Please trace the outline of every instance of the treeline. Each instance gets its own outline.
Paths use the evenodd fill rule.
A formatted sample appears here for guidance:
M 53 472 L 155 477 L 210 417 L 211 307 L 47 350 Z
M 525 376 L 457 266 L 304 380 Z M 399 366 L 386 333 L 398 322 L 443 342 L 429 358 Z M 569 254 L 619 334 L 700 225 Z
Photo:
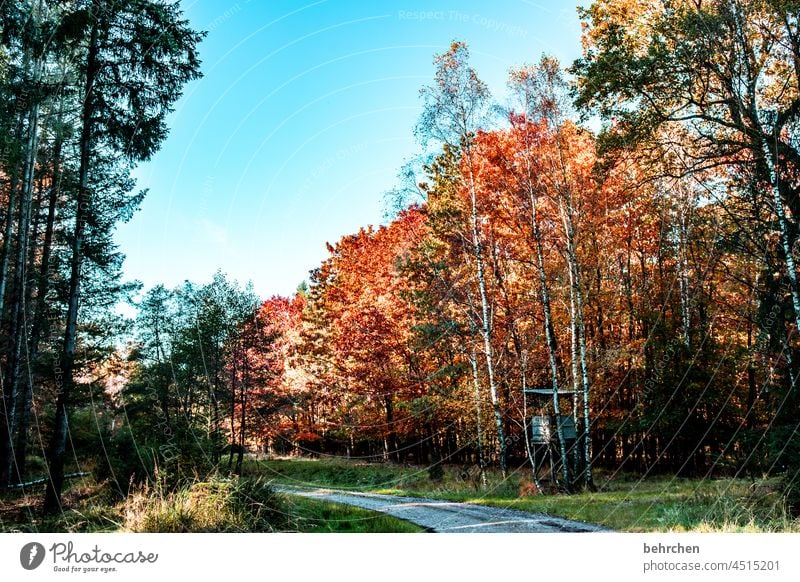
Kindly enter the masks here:
M 584 57 L 571 66 L 572 85 L 551 58 L 509 73 L 510 102 L 498 120 L 487 89 L 469 64 L 467 47 L 459 42 L 435 59 L 435 81 L 421 91 L 425 109 L 416 130 L 421 139 L 442 146 L 420 180 L 421 203 L 399 214 L 391 224 L 343 238 L 312 277 L 294 365 L 303 373 L 287 377 L 293 390 L 307 393 L 302 434 L 318 435 L 310 449 L 427 462 L 492 460 L 502 467 L 532 459 L 531 419 L 543 413 L 572 417 L 578 430 L 573 444 L 558 425 L 561 488 L 592 485 L 592 467 L 696 476 L 782 474 L 788 491 L 796 490 L 798 471 L 797 331 L 800 306 L 794 253 L 797 239 L 800 36 L 797 12 L 784 2 L 644 2 L 604 1 L 585 10 Z M 598 118 L 604 126 L 598 136 L 580 127 L 580 116 Z
M 435 80 L 421 92 L 425 108 L 415 132 L 436 152 L 408 188 L 420 196 L 385 226 L 363 229 L 329 247 L 330 255 L 292 299 L 272 298 L 253 313 L 271 339 L 257 341 L 264 352 L 240 352 L 251 327 L 245 318 L 223 348 L 224 372 L 208 374 L 209 357 L 201 355 L 189 376 L 163 380 L 174 399 L 187 390 L 215 389 L 195 402 L 212 418 L 204 433 L 226 435 L 213 451 L 244 446 L 276 453 L 331 454 L 429 464 L 452 462 L 507 467 L 538 463 L 532 425 L 534 416 L 555 415 L 554 479 L 563 491 L 592 486 L 593 469 L 701 476 L 781 474 L 790 502 L 796 503 L 798 476 L 798 288 L 794 251 L 797 238 L 800 38 L 797 13 L 786 2 L 630 2 L 599 1 L 583 12 L 585 54 L 566 74 L 551 57 L 509 74 L 510 102 L 498 107 L 470 64 L 466 44 L 457 42 L 435 59 Z M 259 360 L 267 364 L 261 380 L 245 381 L 245 372 Z M 600 119 L 599 135 L 582 127 L 581 116 Z M 213 412 L 219 399 L 229 411 L 226 421 Z M 173 352 L 174 365 L 188 365 Z M 144 369 L 155 370 L 152 354 Z
M 246 451 L 336 455 L 427 464 L 454 462 L 507 469 L 543 460 L 532 426 L 534 417 L 553 415 L 556 435 L 549 453 L 553 484 L 566 491 L 593 486 L 593 469 L 702 476 L 780 474 L 790 503 L 797 504 L 800 461 L 797 334 L 800 303 L 795 257 L 800 211 L 800 15 L 794 3 L 776 0 L 652 1 L 599 0 L 584 11 L 584 55 L 565 72 L 551 57 L 509 72 L 509 102 L 497 105 L 469 61 L 467 46 L 459 41 L 434 59 L 434 81 L 422 89 L 423 113 L 414 131 L 433 154 L 404 190 L 403 207 L 389 224 L 343 237 L 294 297 L 262 301 L 220 273 L 208 285 L 150 289 L 142 298 L 131 344 L 109 350 L 112 327 L 103 316 L 118 297 L 118 272 L 110 240 L 111 225 L 136 200 L 123 188 L 80 187 L 81 132 L 67 133 L 63 143 L 56 181 L 48 157 L 32 166 L 45 177 L 31 191 L 31 216 L 41 216 L 57 183 L 50 271 L 42 271 L 46 223 L 30 219 L 26 237 L 15 237 L 23 213 L 11 201 L 24 198 L 22 157 L 4 183 L 12 226 L 7 237 L 9 286 L 4 323 L 13 333 L 2 362 L 21 378 L 14 393 L 4 371 L 4 396 L 15 423 L 33 409 L 43 426 L 36 434 L 59 436 L 61 374 L 71 398 L 71 446 L 79 465 L 86 459 L 124 495 L 132 483 L 163 477 L 177 482 L 220 467 L 239 474 Z M 14 298 L 26 268 L 48 274 L 45 295 L 33 288 L 14 329 Z M 91 116 L 98 153 L 120 146 L 123 133 L 103 120 L 128 117 Z M 78 247 L 82 325 L 70 331 L 76 232 L 95 233 Z M 49 296 L 40 349 L 14 357 L 13 340 L 35 347 L 36 298 Z M 79 224 L 80 192 L 102 192 L 90 199 L 116 215 Z M 118 156 L 109 155 L 108 167 L 96 152 L 86 179 L 119 177 Z M 169 45 L 186 58 L 182 81 L 196 75 L 196 63 L 192 43 Z M 33 405 L 26 405 L 26 369 L 34 369 Z M 18 117 L 14 130 L 25 133 L 30 117 Z M 584 120 L 602 124 L 600 133 L 586 130 Z M 45 153 L 53 138 L 40 140 L 35 151 Z M 61 101 L 42 96 L 42 111 Z M 15 262 L 21 240 L 24 260 Z
M 268 419 L 291 403 L 275 387 L 284 374 L 288 343 L 292 327 L 292 313 L 300 311 L 287 300 L 276 298 L 262 304 L 248 286 L 243 288 L 218 272 L 210 283 L 200 286 L 187 283 L 174 291 L 158 286 L 148 291 L 140 302 L 134 341 L 125 348 L 125 380 L 116 396 L 116 413 L 120 418 L 120 426 L 106 435 L 109 443 L 108 462 L 101 463 L 100 473 L 113 479 L 124 495 L 130 482 L 139 483 L 153 478 L 158 470 L 170 483 L 177 484 L 222 466 L 240 475 L 245 451 L 254 447 L 269 430 Z
M 269 444 L 277 451 L 300 450 L 421 461 L 497 462 L 501 467 L 530 458 L 530 418 L 544 410 L 574 418 L 578 437 L 570 450 L 560 447 L 562 487 L 591 486 L 592 465 L 647 474 L 654 471 L 688 475 L 781 473 L 790 491 L 798 481 L 797 348 L 798 291 L 793 252 L 796 240 L 800 46 L 796 13 L 784 2 L 637 3 L 597 2 L 585 11 L 585 56 L 571 67 L 576 82 L 571 86 L 552 58 L 512 71 L 508 82 L 513 100 L 498 121 L 488 91 L 469 64 L 466 46 L 458 42 L 436 58 L 434 82 L 422 91 L 425 108 L 417 128 L 419 137 L 442 146 L 420 180 L 421 203 L 400 213 L 389 225 L 342 238 L 295 302 L 304 302 L 282 380 L 271 388 L 291 401 L 268 425 Z M 598 137 L 577 124 L 580 115 L 596 115 L 604 125 Z
M 136 163 L 151 157 L 167 134 L 165 119 L 185 83 L 200 76 L 196 47 L 202 36 L 183 21 L 178 4 L 159 0 L 4 1 L 0 7 L 0 211 L 1 226 L 0 271 L 2 405 L 0 409 L 0 490 L 44 473 L 49 478 L 44 505 L 46 512 L 60 510 L 65 465 L 73 455 L 72 447 L 92 432 L 89 414 L 105 421 L 106 376 L 113 365 L 114 345 L 122 331 L 114 307 L 134 286 L 121 282 L 122 257 L 113 241 L 114 225 L 131 217 L 145 193 L 137 191 L 130 173 Z

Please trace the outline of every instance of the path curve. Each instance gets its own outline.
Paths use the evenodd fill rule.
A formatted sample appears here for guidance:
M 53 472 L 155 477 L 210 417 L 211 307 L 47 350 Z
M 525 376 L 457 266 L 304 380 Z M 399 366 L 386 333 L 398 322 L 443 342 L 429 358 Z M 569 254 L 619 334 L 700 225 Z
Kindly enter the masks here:
M 379 512 L 414 523 L 432 532 L 461 533 L 532 533 L 595 532 L 611 531 L 600 526 L 532 512 L 441 500 L 355 492 L 331 489 L 277 486 L 276 490 L 281 493 L 345 504 Z

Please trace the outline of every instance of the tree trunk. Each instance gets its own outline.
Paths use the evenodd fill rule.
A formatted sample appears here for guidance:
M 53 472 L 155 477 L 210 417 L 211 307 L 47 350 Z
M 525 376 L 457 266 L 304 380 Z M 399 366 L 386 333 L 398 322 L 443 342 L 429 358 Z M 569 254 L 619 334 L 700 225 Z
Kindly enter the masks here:
M 571 369 L 573 396 L 572 401 L 573 406 L 572 413 L 576 431 L 580 429 L 582 420 L 578 414 L 578 396 L 581 392 L 580 380 L 578 369 L 578 344 L 577 313 L 575 293 L 574 276 L 572 265 L 572 259 L 568 257 L 569 298 L 570 320 L 570 347 Z M 583 452 L 577 440 L 573 447 L 574 467 L 574 475 L 581 475 L 581 470 L 582 460 L 580 456 Z M 579 436 L 583 432 L 578 432 Z
M 236 373 L 237 352 L 236 347 L 236 340 L 234 340 L 234 346 L 232 352 L 230 384 L 230 428 L 231 432 L 229 446 L 228 471 L 232 471 L 233 465 L 234 449 L 238 440 L 236 436 L 235 424 L 236 414 L 235 405 L 236 407 L 236 386 L 237 382 Z
M 589 489 L 593 488 L 590 423 L 590 384 L 588 366 L 585 324 L 583 310 L 583 298 L 580 272 L 575 245 L 575 230 L 572 218 L 572 205 L 567 201 L 567 248 L 570 285 L 570 294 L 574 320 L 573 325 L 577 332 L 577 346 L 582 392 L 583 416 L 583 429 L 581 437 L 583 442 L 584 476 L 584 485 Z M 573 365 L 573 372 L 577 371 Z M 575 339 L 573 334 L 573 344 Z
M 10 242 L 13 236 L 14 216 L 16 212 L 17 196 L 17 191 L 19 180 L 17 163 L 11 167 L 11 175 L 9 181 L 9 190 L 2 251 L 0 251 L 0 311 L 3 311 L 5 306 L 5 299 L 9 275 L 9 265 L 11 246 Z M 22 122 L 20 121 L 18 132 L 22 131 Z
M 527 382 L 526 377 L 527 373 L 527 354 L 523 353 L 521 360 L 522 378 L 521 377 L 523 404 L 522 415 L 525 447 L 528 458 L 531 465 L 532 479 L 537 491 L 541 492 L 542 488 L 538 478 L 538 469 L 536 460 L 530 440 L 527 409 Z
M 557 343 L 552 323 L 549 290 L 547 284 L 540 229 L 538 224 L 536 194 L 531 188 L 530 192 L 532 229 L 536 250 L 538 270 L 546 339 L 553 391 L 553 404 L 557 431 L 559 451 L 562 467 L 563 487 L 569 490 L 570 485 L 569 478 L 569 468 L 560 409 L 557 352 Z
M 788 222 L 785 212 L 782 197 L 780 192 L 778 172 L 772 159 L 772 154 L 766 142 L 762 141 L 765 160 L 769 169 L 772 195 L 779 226 L 781 243 L 787 268 L 787 273 L 790 284 L 790 291 L 794 315 L 794 320 L 797 330 L 800 331 L 800 289 L 792 248 L 794 243 L 791 239 Z
M 472 244 L 477 273 L 477 278 L 481 303 L 481 334 L 483 338 L 485 359 L 491 399 L 498 434 L 500 463 L 501 473 L 505 479 L 507 472 L 507 445 L 503 428 L 503 422 L 494 370 L 493 354 L 491 340 L 492 335 L 483 258 L 479 227 L 477 203 L 477 195 L 472 160 L 471 148 L 467 146 L 466 151 L 469 169 L 469 182 L 471 201 L 471 212 Z
M 469 360 L 471 365 L 475 394 L 476 417 L 477 445 L 478 460 L 481 482 L 483 488 L 487 488 L 487 480 L 485 472 L 485 460 L 483 454 L 481 412 L 481 407 L 480 384 L 477 363 L 477 355 L 475 345 L 473 340 L 472 348 Z
M 161 374 L 165 366 L 169 360 L 165 352 L 162 360 L 163 347 L 161 340 L 161 309 L 164 304 L 157 304 L 155 316 L 155 327 L 154 331 L 155 337 L 156 357 L 156 361 L 159 380 L 157 393 L 159 404 L 164 415 L 164 424 L 171 429 L 171 422 L 169 400 L 170 377 L 167 373 Z
M 238 455 L 235 468 L 235 474 L 241 476 L 246 437 L 246 417 L 247 391 L 249 387 L 250 378 L 249 369 L 249 361 L 246 346 L 242 353 L 243 357 L 243 378 L 240 384 L 240 422 Z
M 61 510 L 61 497 L 64 480 L 64 460 L 66 447 L 69 399 L 75 384 L 74 367 L 80 292 L 81 269 L 83 260 L 83 248 L 85 233 L 85 223 L 90 202 L 89 175 L 93 142 L 94 94 L 94 85 L 98 67 L 99 36 L 101 0 L 94 0 L 92 4 L 93 18 L 88 50 L 83 106 L 81 114 L 82 124 L 79 147 L 80 156 L 77 204 L 71 254 L 69 286 L 64 340 L 60 365 L 54 372 L 57 390 L 55 420 L 47 457 L 49 476 L 44 502 L 44 512 L 51 513 Z
M 681 208 L 679 217 L 678 252 L 679 286 L 681 298 L 681 315 L 684 340 L 684 344 L 688 351 L 691 349 L 691 316 L 689 286 L 688 264 L 686 247 L 688 240 L 688 227 L 686 223 L 685 209 Z
M 11 455 L 11 445 L 14 435 L 13 404 L 15 396 L 12 392 L 13 384 L 6 379 L 2 380 L 2 392 L 0 399 L 0 490 L 10 483 L 10 474 L 8 468 Z M 10 180 L 6 220 L 2 251 L 0 259 L 0 314 L 5 314 L 5 293 L 9 273 L 8 268 L 16 207 L 16 193 L 18 181 L 16 166 L 14 166 Z M 2 348 L 11 351 L 13 346 L 3 345 Z
M 5 449 L 2 454 L 5 464 L 0 469 L 0 487 L 11 484 L 11 480 L 23 481 L 14 462 L 18 456 L 14 451 L 14 445 L 19 417 L 19 386 L 24 344 L 27 339 L 27 328 L 24 324 L 26 319 L 23 312 L 26 308 L 25 299 L 27 295 L 27 274 L 30 224 L 34 185 L 34 174 L 38 144 L 39 101 L 33 101 L 28 116 L 27 134 L 25 148 L 25 157 L 20 196 L 19 217 L 16 241 L 16 255 L 14 261 L 14 288 L 9 336 L 12 344 L 7 363 L 6 383 L 7 387 L 6 398 L 6 426 L 8 438 L 4 442 Z M 38 82 L 40 64 L 35 62 L 32 83 L 36 86 Z
M 391 394 L 385 394 L 384 399 L 387 428 L 386 433 L 387 451 L 387 459 L 393 456 L 397 462 L 400 462 L 397 439 L 397 435 L 394 424 L 394 414 L 393 399 Z
M 17 377 L 18 389 L 18 401 L 16 414 L 17 428 L 14 449 L 16 472 L 19 482 L 23 481 L 25 473 L 28 435 L 32 402 L 35 356 L 28 333 L 28 322 L 33 314 L 30 307 L 33 303 L 32 288 L 34 283 L 38 280 L 38 276 L 26 282 L 24 287 L 22 332 L 24 336 L 25 348 L 21 350 L 25 357 L 20 360 L 21 368 Z M 40 179 L 38 191 L 31 215 L 31 230 L 26 269 L 26 274 L 35 272 L 36 262 L 36 243 L 39 239 L 40 220 L 38 219 L 43 203 L 43 186 Z

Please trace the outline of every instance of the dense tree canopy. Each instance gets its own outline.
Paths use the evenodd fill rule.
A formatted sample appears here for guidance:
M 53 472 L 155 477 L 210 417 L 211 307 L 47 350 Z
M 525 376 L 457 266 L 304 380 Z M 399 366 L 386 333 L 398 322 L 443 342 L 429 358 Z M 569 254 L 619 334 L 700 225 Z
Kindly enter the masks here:
M 569 492 L 593 486 L 595 470 L 704 476 L 757 474 L 780 475 L 790 503 L 798 506 L 800 447 L 798 398 L 800 302 L 796 255 L 800 209 L 800 4 L 781 0 L 597 0 L 583 11 L 583 56 L 566 71 L 550 56 L 509 71 L 509 103 L 498 107 L 471 65 L 467 44 L 458 40 L 434 58 L 432 83 L 421 90 L 422 114 L 414 131 L 431 154 L 415 189 L 423 199 L 397 212 L 382 226 L 367 226 L 328 245 L 328 255 L 292 297 L 260 298 L 219 271 L 209 283 L 138 290 L 121 282 L 121 259 L 113 243 L 114 225 L 129 218 L 142 198 L 129 175 L 134 164 L 152 155 L 166 135 L 165 117 L 185 84 L 199 75 L 196 47 L 201 38 L 167 1 L 6 2 L 2 5 L 0 47 L 2 241 L 0 299 L 3 309 L 0 487 L 48 469 L 47 509 L 58 509 L 68 458 L 85 456 L 119 494 L 158 476 L 174 485 L 204 470 L 242 474 L 245 453 L 332 455 L 439 466 L 443 462 L 506 470 L 527 465 L 537 490 Z M 133 323 L 113 318 L 114 305 L 125 295 L 137 295 L 138 315 Z M 43 420 L 34 436 L 31 414 Z
M 79 380 L 101 363 L 120 327 L 111 325 L 111 312 L 127 287 L 121 284 L 121 258 L 112 239 L 115 225 L 130 218 L 142 198 L 129 174 L 133 163 L 150 158 L 167 134 L 165 119 L 185 83 L 200 76 L 196 47 L 202 36 L 189 27 L 176 4 L 162 1 L 134 0 L 119 2 L 92 0 L 53 3 L 35 0 L 3 3 L 1 10 L 3 66 L 0 77 L 4 98 L 2 159 L 3 239 L 0 261 L 0 303 L 3 307 L 2 386 L 3 402 L 0 426 L 0 485 L 7 486 L 25 476 L 32 404 L 52 403 L 53 423 L 37 435 L 45 440 L 49 484 L 45 502 L 47 511 L 59 510 L 71 411 L 80 408 L 82 399 L 96 389 Z

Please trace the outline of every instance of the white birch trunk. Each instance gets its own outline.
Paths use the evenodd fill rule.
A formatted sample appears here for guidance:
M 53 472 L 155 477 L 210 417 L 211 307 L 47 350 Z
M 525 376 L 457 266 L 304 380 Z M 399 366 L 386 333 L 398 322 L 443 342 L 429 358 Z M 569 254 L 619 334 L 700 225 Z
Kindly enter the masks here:
M 532 451 L 529 432 L 527 408 L 527 383 L 526 379 L 527 363 L 527 354 L 523 351 L 521 366 L 522 378 L 521 378 L 523 402 L 523 428 L 526 451 L 529 461 L 531 465 L 532 477 L 533 482 L 539 492 L 542 490 L 538 479 L 536 461 Z
M 480 392 L 480 384 L 477 363 L 477 354 L 473 341 L 470 359 L 469 357 L 472 370 L 475 393 L 476 421 L 478 457 L 479 468 L 482 487 L 486 490 L 487 484 L 487 480 L 485 470 L 485 461 L 483 456 L 482 435 L 481 415 Z
M 496 381 L 494 373 L 493 352 L 491 342 L 491 326 L 483 260 L 478 218 L 477 195 L 472 160 L 471 148 L 467 145 L 466 152 L 469 170 L 469 183 L 471 202 L 471 212 L 472 242 L 474 257 L 476 264 L 477 278 L 481 303 L 481 334 L 483 338 L 485 359 L 491 399 L 498 436 L 501 472 L 505 479 L 507 471 L 507 445 L 504 435 Z
M 681 299 L 681 313 L 684 341 L 687 350 L 691 348 L 691 323 L 688 268 L 687 251 L 686 246 L 688 242 L 688 228 L 686 222 L 686 210 L 685 205 L 682 200 L 683 207 L 679 209 L 678 226 L 678 257 L 679 283 Z
M 531 188 L 529 193 L 531 202 L 531 215 L 533 233 L 536 250 L 540 284 L 540 289 L 544 319 L 546 339 L 553 391 L 553 404 L 556 423 L 559 449 L 562 465 L 562 475 L 565 487 L 569 489 L 569 470 L 560 411 L 559 392 L 558 369 L 556 358 L 555 339 L 552 324 L 549 293 L 545 268 L 540 234 L 537 215 L 536 195 Z
M 590 409 L 589 405 L 590 389 L 585 332 L 585 325 L 583 313 L 583 303 L 580 270 L 575 241 L 575 234 L 574 211 L 572 203 L 572 192 L 565 163 L 561 137 L 561 124 L 557 121 L 553 123 L 557 129 L 557 143 L 560 167 L 564 188 L 563 195 L 559 198 L 566 241 L 568 267 L 570 279 L 570 298 L 572 303 L 574 297 L 574 322 L 577 328 L 578 351 L 581 373 L 584 430 L 582 435 L 584 447 L 584 485 L 588 488 L 593 487 L 590 425 Z M 573 365 L 573 374 L 575 369 Z
M 773 162 L 769 148 L 765 141 L 762 141 L 762 146 L 765 158 L 770 174 L 771 187 L 773 200 L 774 205 L 779 224 L 781 242 L 786 262 L 795 321 L 798 330 L 800 330 L 800 291 L 798 287 L 798 281 L 795 262 L 792 252 L 792 243 L 789 237 L 788 221 L 787 220 L 780 192 L 777 170 Z

